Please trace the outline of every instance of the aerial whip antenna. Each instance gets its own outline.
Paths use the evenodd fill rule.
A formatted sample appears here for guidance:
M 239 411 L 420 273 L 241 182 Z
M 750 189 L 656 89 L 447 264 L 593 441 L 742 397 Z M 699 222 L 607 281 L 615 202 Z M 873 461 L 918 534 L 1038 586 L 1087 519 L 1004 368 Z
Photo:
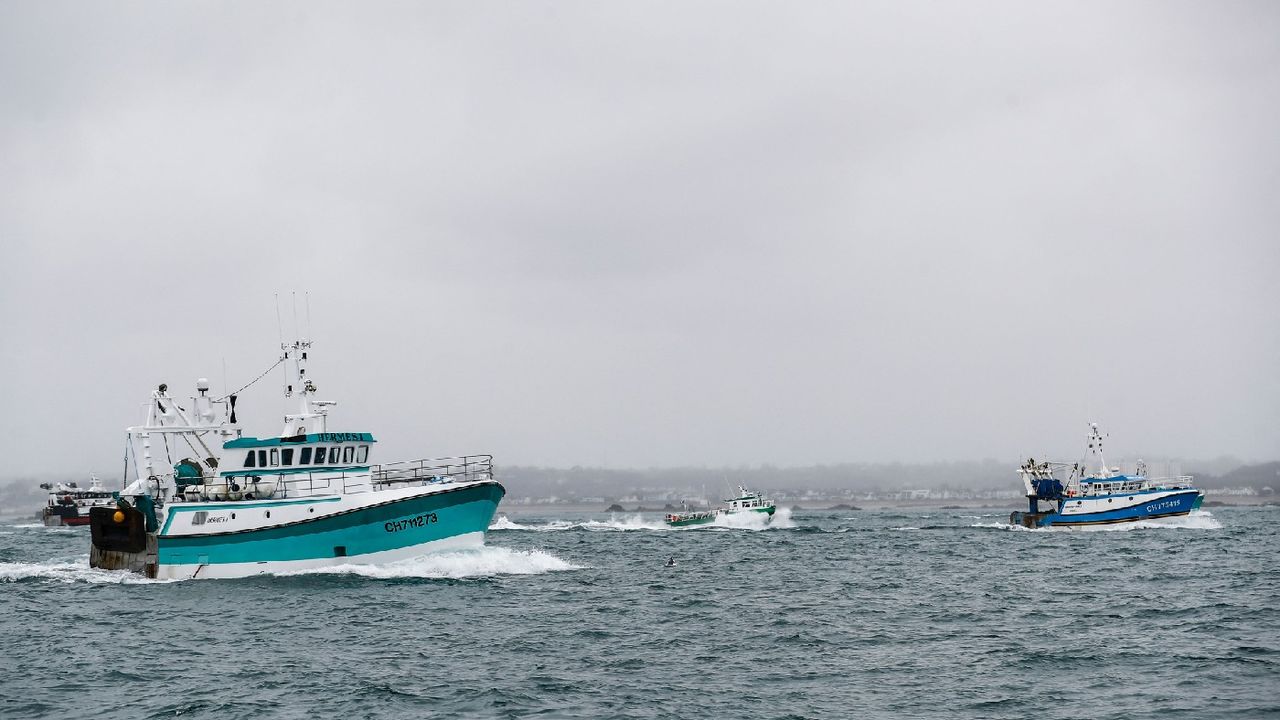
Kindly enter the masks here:
M 288 351 L 283 341 L 282 323 L 280 314 L 278 293 L 274 293 L 276 309 L 278 330 L 278 335 L 283 353 L 281 360 L 283 385 L 286 389 L 286 397 L 290 395 L 288 388 L 288 372 L 286 367 L 284 367 L 283 360 L 288 357 Z
M 279 306 L 279 302 L 278 293 L 273 294 L 275 301 L 275 307 L 277 316 L 278 336 L 282 350 L 284 348 L 281 317 Z

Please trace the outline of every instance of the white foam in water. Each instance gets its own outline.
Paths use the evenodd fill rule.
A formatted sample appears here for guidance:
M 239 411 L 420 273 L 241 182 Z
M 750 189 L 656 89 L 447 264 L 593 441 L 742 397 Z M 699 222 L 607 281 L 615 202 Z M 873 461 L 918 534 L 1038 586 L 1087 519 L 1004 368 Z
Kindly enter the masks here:
M 1005 523 L 975 523 L 971 527 L 979 527 L 1038 532 L 1122 532 L 1143 529 L 1169 529 L 1214 530 L 1222 529 L 1222 524 L 1207 511 L 1197 510 L 1188 515 L 1130 522 L 1088 526 L 1031 528 Z
M 679 528 L 673 528 L 667 525 L 664 520 L 656 516 L 648 518 L 639 513 L 628 515 L 611 515 L 608 520 L 591 520 L 579 521 L 555 520 L 542 524 L 523 524 L 512 521 L 507 516 L 499 516 L 488 530 L 515 530 L 545 532 L 577 530 L 601 531 L 680 530 L 714 527 L 736 529 L 760 530 L 774 528 L 794 528 L 790 510 L 785 508 L 778 511 L 771 517 L 763 513 L 739 513 L 717 516 L 710 524 Z
M 485 546 L 481 548 L 435 553 L 396 562 L 379 565 L 366 565 L 348 564 L 302 571 L 278 573 L 283 576 L 323 574 L 348 574 L 380 579 L 415 578 L 438 579 L 459 579 L 508 575 L 527 575 L 579 569 L 581 568 L 542 551 L 517 551 L 506 548 Z
M 1198 510 L 1186 516 L 1179 516 L 1132 522 L 1078 528 L 1079 530 L 1094 531 L 1128 531 L 1140 529 L 1179 529 L 1202 530 L 1215 530 L 1222 529 L 1222 524 L 1212 516 L 1210 512 Z
M 714 527 L 737 529 L 757 530 L 794 528 L 790 509 L 780 507 L 772 516 L 761 512 L 746 512 L 718 515 L 710 525 Z
M 580 527 L 590 530 L 619 530 L 623 531 L 646 530 L 664 530 L 669 529 L 664 520 L 660 517 L 650 520 L 646 519 L 639 513 L 628 516 L 611 516 L 608 521 L 589 521 L 581 523 Z
M 0 563 L 0 582 L 11 582 L 36 578 L 41 578 L 68 583 L 111 584 L 145 584 L 175 582 L 175 581 L 149 579 L 128 571 L 110 571 L 88 567 L 88 557 L 78 560 L 51 561 L 40 563 Z
M 476 549 L 437 553 L 384 565 L 343 565 L 304 571 L 282 573 L 278 575 L 329 574 L 351 574 L 374 578 L 430 578 L 455 579 L 501 575 L 525 575 L 581 569 L 550 554 L 539 551 L 516 551 L 505 548 L 485 547 Z M 183 581 L 149 579 L 128 571 L 112 571 L 90 568 L 86 556 L 77 560 L 56 560 L 34 563 L 0 563 L 0 583 L 40 578 L 68 583 L 107 584 L 148 584 L 178 582 Z
M 611 516 L 609 520 L 603 521 L 592 520 L 582 521 L 553 520 L 544 524 L 519 524 L 504 516 L 498 517 L 488 529 L 492 530 L 518 530 L 544 532 L 574 530 L 595 530 L 618 531 L 647 530 L 664 530 L 669 529 L 661 519 L 647 520 L 640 514 L 626 516 Z
M 769 527 L 776 529 L 792 529 L 796 527 L 792 519 L 792 512 L 790 508 L 778 508 L 770 520 Z
M 717 527 L 740 529 L 761 530 L 767 528 L 770 517 L 765 513 L 745 512 L 744 513 L 718 514 L 710 525 Z
M 488 528 L 490 530 L 530 530 L 534 528 L 511 521 L 506 515 L 499 515 Z
M 973 523 L 969 527 L 980 528 L 990 528 L 1011 531 L 1023 531 L 1034 532 L 1049 531 L 1049 528 L 1029 528 L 1019 525 L 1014 525 L 1007 522 L 995 522 L 991 523 Z
M 45 527 L 43 523 L 39 522 L 34 523 L 27 523 L 11 525 L 11 527 L 18 529 L 28 529 L 41 528 Z

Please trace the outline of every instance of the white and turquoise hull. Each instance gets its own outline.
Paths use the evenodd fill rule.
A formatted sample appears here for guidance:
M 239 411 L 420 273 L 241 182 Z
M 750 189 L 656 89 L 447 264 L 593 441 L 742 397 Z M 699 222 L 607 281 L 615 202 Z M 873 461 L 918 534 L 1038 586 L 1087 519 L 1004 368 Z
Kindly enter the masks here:
M 224 578 L 315 569 L 350 564 L 373 564 L 391 562 L 437 551 L 480 546 L 505 490 L 495 481 L 476 482 L 439 484 L 350 494 L 258 501 L 178 503 L 168 505 L 156 541 L 156 577 L 161 579 Z

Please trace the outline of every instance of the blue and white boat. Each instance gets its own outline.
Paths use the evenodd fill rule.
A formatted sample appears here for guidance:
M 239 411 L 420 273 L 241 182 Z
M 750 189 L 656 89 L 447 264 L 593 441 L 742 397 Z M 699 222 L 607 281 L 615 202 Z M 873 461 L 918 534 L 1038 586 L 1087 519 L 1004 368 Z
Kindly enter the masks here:
M 283 347 L 278 364 L 292 361 L 297 383 L 286 386 L 286 397 L 299 396 L 300 412 L 287 415 L 279 437 L 244 437 L 236 420 L 236 395 L 210 399 L 208 380 L 197 380 L 197 395 L 183 408 L 162 383 L 148 401 L 145 424 L 127 429 L 126 480 L 132 479 L 112 506 L 91 509 L 91 567 L 125 569 L 160 579 L 226 578 L 355 564 L 386 563 L 434 551 L 480 546 L 505 490 L 493 477 L 492 456 L 480 455 L 374 464 L 376 438 L 368 432 L 331 432 L 327 425 L 334 402 L 315 399 L 316 388 L 305 369 L 311 342 L 301 340 Z
M 1204 492 L 1194 487 L 1191 476 L 1147 478 L 1145 465 L 1139 460 L 1135 474 L 1127 475 L 1107 466 L 1102 454 L 1102 437 L 1096 425 L 1091 423 L 1086 460 L 1078 463 L 1040 462 L 1030 459 L 1019 468 L 1029 503 L 1028 512 L 1014 511 L 1010 517 L 1010 523 L 1031 528 L 1043 527 L 1104 525 L 1187 515 L 1199 508 L 1204 498 Z M 1097 470 L 1090 470 L 1089 455 L 1097 457 Z

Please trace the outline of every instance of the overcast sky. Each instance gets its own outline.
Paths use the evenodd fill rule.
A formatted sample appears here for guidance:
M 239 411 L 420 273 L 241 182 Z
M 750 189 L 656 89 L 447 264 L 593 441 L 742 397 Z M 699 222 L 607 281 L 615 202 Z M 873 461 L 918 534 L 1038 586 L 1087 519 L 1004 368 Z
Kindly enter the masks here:
M 339 401 L 330 429 L 374 432 L 385 460 L 490 451 L 501 464 L 647 466 L 1080 456 L 1087 420 L 1101 422 L 1117 456 L 1280 458 L 1280 5 L 1269 2 L 797 2 L 66 3 L 0 3 L 0 472 L 120 473 L 125 427 L 142 421 L 141 404 L 160 381 L 187 395 L 198 375 L 234 389 L 268 367 L 278 354 L 277 292 L 286 336 L 295 335 L 291 293 L 310 292 L 314 376 L 323 397 Z M 279 371 L 243 395 L 240 416 L 248 434 L 276 435 L 284 409 Z

